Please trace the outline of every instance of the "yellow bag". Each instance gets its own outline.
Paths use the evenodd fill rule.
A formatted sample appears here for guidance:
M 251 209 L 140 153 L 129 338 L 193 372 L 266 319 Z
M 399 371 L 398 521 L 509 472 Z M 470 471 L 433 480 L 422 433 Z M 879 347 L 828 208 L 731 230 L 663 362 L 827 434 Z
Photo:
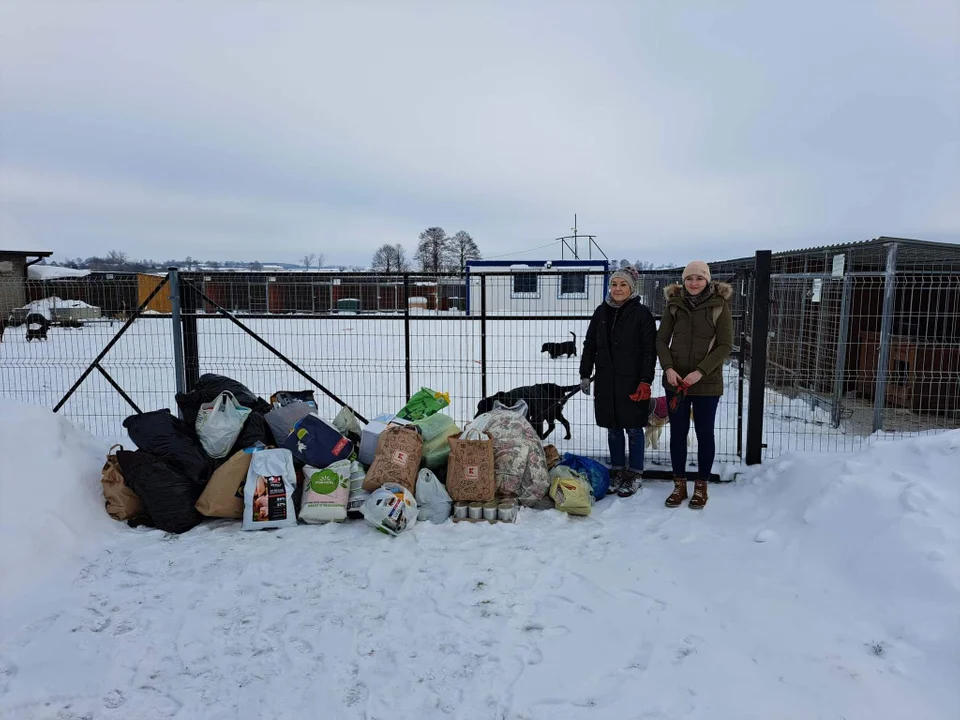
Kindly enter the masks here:
M 572 515 L 579 515 L 586 516 L 590 514 L 594 500 L 591 486 L 585 475 L 577 472 L 566 466 L 557 466 L 550 472 L 552 479 L 549 495 L 554 500 L 556 509 Z

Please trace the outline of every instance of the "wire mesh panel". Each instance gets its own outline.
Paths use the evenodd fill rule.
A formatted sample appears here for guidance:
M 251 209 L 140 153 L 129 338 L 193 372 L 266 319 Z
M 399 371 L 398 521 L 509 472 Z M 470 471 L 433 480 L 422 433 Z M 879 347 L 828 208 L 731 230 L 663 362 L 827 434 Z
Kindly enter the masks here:
M 451 394 L 448 412 L 461 427 L 475 416 L 482 398 L 540 383 L 554 384 L 567 397 L 546 440 L 566 451 L 607 459 L 607 433 L 595 424 L 593 398 L 577 392 L 583 341 L 594 310 L 604 301 L 608 274 L 602 271 L 562 268 L 474 274 L 426 273 L 180 273 L 185 363 L 198 374 L 215 373 L 231 376 L 265 398 L 276 391 L 314 389 L 321 416 L 334 417 L 341 405 L 312 384 L 304 373 L 369 419 L 399 409 L 421 386 Z M 48 287 L 32 288 L 20 281 L 13 322 L 0 358 L 4 394 L 54 407 L 109 342 L 116 343 L 101 363 L 117 386 L 96 370 L 87 377 L 63 407 L 63 412 L 98 434 L 122 436 L 121 420 L 135 410 L 122 397 L 121 390 L 141 409 L 175 408 L 176 377 L 174 369 L 172 304 L 161 275 L 109 277 L 99 275 L 94 280 L 58 284 L 56 296 Z M 738 462 L 741 454 L 740 365 L 736 356 L 725 368 L 726 390 L 718 415 L 718 462 Z M 77 306 L 77 318 L 64 316 L 53 322 L 46 345 L 36 347 L 21 336 L 29 297 L 42 301 L 54 297 Z M 657 447 L 647 449 L 647 467 L 669 467 L 669 427 L 658 433 Z M 154 291 L 143 315 L 117 338 L 127 315 Z M 97 298 L 100 304 L 79 319 L 83 298 Z M 689 462 L 696 465 L 696 440 L 691 430 Z M 661 277 L 649 302 L 674 278 Z M 654 383 L 654 395 L 662 395 L 659 368 Z M 570 423 L 569 440 L 560 417 Z
M 822 451 L 854 451 L 874 441 L 958 428 L 960 422 L 960 278 L 956 273 L 904 272 L 898 274 L 852 273 L 841 276 L 807 274 L 772 276 L 764 430 L 765 456 L 774 457 L 790 450 Z
M 0 280 L 0 295 L 6 299 L 3 340 L 0 346 L 0 394 L 25 402 L 54 407 L 118 333 L 139 303 L 140 293 L 155 287 L 153 275 L 142 287 L 137 274 L 99 275 L 48 281 Z M 129 397 L 141 410 L 174 407 L 175 379 L 169 315 L 152 308 L 132 323 L 98 365 L 86 378 L 62 407 L 62 413 L 97 435 L 123 437 L 122 420 L 135 411 L 107 378 L 107 374 Z M 161 307 L 164 298 L 162 290 L 154 307 Z

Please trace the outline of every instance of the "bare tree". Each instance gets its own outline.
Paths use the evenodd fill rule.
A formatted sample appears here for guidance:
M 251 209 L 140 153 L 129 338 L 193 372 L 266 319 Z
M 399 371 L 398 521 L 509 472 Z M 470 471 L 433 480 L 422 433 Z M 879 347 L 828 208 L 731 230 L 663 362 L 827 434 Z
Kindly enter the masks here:
M 124 266 L 129 262 L 129 257 L 124 251 L 112 250 L 108 252 L 106 260 L 107 264 L 117 268 Z
M 481 259 L 481 255 L 478 247 L 469 233 L 461 230 L 456 233 L 450 240 L 452 264 L 453 269 L 463 272 L 468 261 Z
M 301 259 L 301 263 L 308 271 L 316 258 L 315 253 L 310 253 L 304 255 Z
M 428 272 L 438 272 L 448 267 L 451 257 L 451 238 L 447 237 L 445 231 L 439 227 L 431 227 L 422 232 L 419 237 L 416 259 L 422 270 Z
M 375 251 L 371 263 L 371 269 L 381 272 L 402 272 L 409 269 L 405 254 L 404 248 L 399 244 L 394 245 L 384 244 Z
M 399 242 L 393 246 L 397 270 L 399 272 L 407 272 L 410 268 L 405 249 Z
M 324 252 L 320 252 L 316 254 L 316 265 L 318 269 L 325 266 L 327 262 L 327 258 Z

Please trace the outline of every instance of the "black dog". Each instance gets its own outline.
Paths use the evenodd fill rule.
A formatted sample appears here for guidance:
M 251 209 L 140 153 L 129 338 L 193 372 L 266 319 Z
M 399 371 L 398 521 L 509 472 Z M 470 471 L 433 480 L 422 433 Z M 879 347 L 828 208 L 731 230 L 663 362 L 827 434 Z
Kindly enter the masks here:
M 485 398 L 478 403 L 477 416 L 493 409 L 494 403 L 498 401 L 505 406 L 510 407 L 520 400 L 524 400 L 528 408 L 527 418 L 542 440 L 555 430 L 556 421 L 560 422 L 566 431 L 565 439 L 571 439 L 570 425 L 562 413 L 563 406 L 572 395 L 581 388 L 579 384 L 565 387 L 552 383 L 545 383 L 513 389 L 507 392 L 498 392 L 493 396 Z M 546 431 L 542 432 L 544 420 L 548 425 Z
M 571 341 L 559 342 L 547 342 L 542 345 L 541 353 L 546 352 L 550 354 L 551 359 L 557 359 L 560 355 L 564 355 L 568 357 L 573 356 L 577 356 L 576 341 L 576 335 L 571 330 L 570 334 L 575 338 Z

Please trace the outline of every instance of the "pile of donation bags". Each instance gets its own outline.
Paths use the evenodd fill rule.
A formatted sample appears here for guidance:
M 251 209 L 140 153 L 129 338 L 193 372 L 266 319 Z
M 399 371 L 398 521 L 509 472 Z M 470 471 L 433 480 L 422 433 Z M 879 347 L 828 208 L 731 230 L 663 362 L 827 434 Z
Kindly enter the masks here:
M 520 409 L 498 406 L 461 428 L 441 410 L 449 404 L 449 397 L 423 387 L 398 413 L 379 416 L 363 426 L 345 406 L 331 422 L 320 417 L 312 391 L 279 391 L 266 401 L 233 379 L 206 373 L 192 391 L 175 396 L 182 419 L 166 409 L 129 416 L 123 424 L 136 450 L 112 447 L 101 476 L 107 512 L 116 519 L 182 534 L 209 517 L 241 520 L 244 529 L 281 528 L 298 524 L 334 522 L 362 518 L 385 534 L 398 535 L 421 521 L 444 523 L 456 505 L 510 500 L 531 508 L 555 507 L 573 514 L 588 514 L 594 498 L 603 497 L 603 467 L 589 469 L 601 477 L 595 481 L 583 464 L 593 461 L 557 453 L 551 445 L 544 447 Z

